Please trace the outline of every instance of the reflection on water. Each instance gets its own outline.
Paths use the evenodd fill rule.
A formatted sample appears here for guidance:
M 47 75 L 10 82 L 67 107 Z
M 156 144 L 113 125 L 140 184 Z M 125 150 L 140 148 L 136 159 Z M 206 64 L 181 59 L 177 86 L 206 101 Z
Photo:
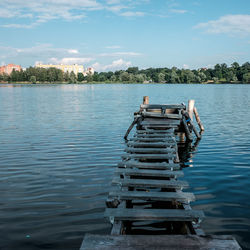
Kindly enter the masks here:
M 250 135 L 248 131 L 250 124 L 249 108 L 250 104 L 250 86 L 238 85 L 129 85 L 101 85 L 0 85 L 0 189 L 1 193 L 0 208 L 1 249 L 78 249 L 85 233 L 109 233 L 110 224 L 102 218 L 106 199 L 114 169 L 123 151 L 124 145 L 123 137 L 133 118 L 133 112 L 138 109 L 144 95 L 150 96 L 150 103 L 178 103 L 185 102 L 189 99 L 195 99 L 200 116 L 206 130 L 196 151 L 195 145 L 187 145 L 189 150 L 183 148 L 183 160 L 191 161 L 185 165 L 193 166 L 184 168 L 185 178 L 190 184 L 189 191 L 195 193 L 197 200 L 191 207 L 204 210 L 206 217 L 201 226 L 209 234 L 233 234 L 244 248 L 250 248 L 249 232 L 250 228 L 250 201 L 249 196 L 250 154 Z

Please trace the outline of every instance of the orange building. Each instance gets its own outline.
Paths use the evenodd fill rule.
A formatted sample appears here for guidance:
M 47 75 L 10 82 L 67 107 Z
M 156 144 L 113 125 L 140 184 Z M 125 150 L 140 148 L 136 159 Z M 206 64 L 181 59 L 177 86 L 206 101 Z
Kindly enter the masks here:
M 5 66 L 0 66 L 0 74 L 4 74 L 4 73 L 8 75 L 10 75 L 13 70 L 15 69 L 17 71 L 21 71 L 21 69 L 22 69 L 20 65 L 10 64 L 9 64 Z

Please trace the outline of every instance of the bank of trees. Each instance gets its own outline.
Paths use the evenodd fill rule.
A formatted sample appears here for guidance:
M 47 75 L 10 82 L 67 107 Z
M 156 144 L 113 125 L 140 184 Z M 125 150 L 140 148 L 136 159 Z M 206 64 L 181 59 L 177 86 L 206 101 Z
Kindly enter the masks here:
M 113 72 L 96 72 L 92 75 L 89 74 L 85 76 L 81 73 L 75 76 L 74 72 L 68 73 L 55 68 L 51 68 L 47 69 L 30 67 L 23 71 L 13 71 L 10 76 L 6 75 L 0 75 L 0 81 L 42 83 L 82 83 L 86 82 L 91 83 L 97 82 L 116 83 L 151 83 L 149 82 L 158 83 L 206 83 L 210 82 L 219 83 L 226 83 L 230 82 L 235 83 L 239 82 L 250 83 L 250 63 L 246 62 L 240 66 L 237 62 L 235 62 L 229 66 L 225 63 L 221 64 L 217 64 L 212 68 L 203 68 L 195 70 L 185 69 L 179 69 L 175 67 L 169 68 L 151 68 L 139 70 L 139 67 L 130 67 L 126 70 L 120 70 Z

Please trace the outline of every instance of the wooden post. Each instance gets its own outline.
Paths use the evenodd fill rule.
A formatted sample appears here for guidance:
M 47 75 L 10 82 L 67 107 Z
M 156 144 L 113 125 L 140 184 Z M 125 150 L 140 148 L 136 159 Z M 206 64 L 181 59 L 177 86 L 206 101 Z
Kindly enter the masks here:
M 149 104 L 149 97 L 148 96 L 144 96 L 143 99 L 143 104 Z
M 188 100 L 188 112 L 191 120 L 193 120 L 193 112 L 195 101 L 196 100 Z
M 201 131 L 204 131 L 204 127 L 203 124 L 202 124 L 197 110 L 195 106 L 194 109 L 193 109 L 196 120 L 199 126 Z

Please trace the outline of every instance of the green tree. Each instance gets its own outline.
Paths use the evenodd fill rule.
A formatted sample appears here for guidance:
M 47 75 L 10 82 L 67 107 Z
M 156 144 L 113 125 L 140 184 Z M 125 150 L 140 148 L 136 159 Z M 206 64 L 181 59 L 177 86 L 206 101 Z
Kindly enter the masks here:
M 36 76 L 31 76 L 30 78 L 30 82 L 33 84 L 36 84 Z
M 75 73 L 72 71 L 71 70 L 69 77 L 69 83 L 76 83 L 77 80 L 76 77 Z
M 243 83 L 250 83 L 250 73 L 245 73 L 243 76 Z

